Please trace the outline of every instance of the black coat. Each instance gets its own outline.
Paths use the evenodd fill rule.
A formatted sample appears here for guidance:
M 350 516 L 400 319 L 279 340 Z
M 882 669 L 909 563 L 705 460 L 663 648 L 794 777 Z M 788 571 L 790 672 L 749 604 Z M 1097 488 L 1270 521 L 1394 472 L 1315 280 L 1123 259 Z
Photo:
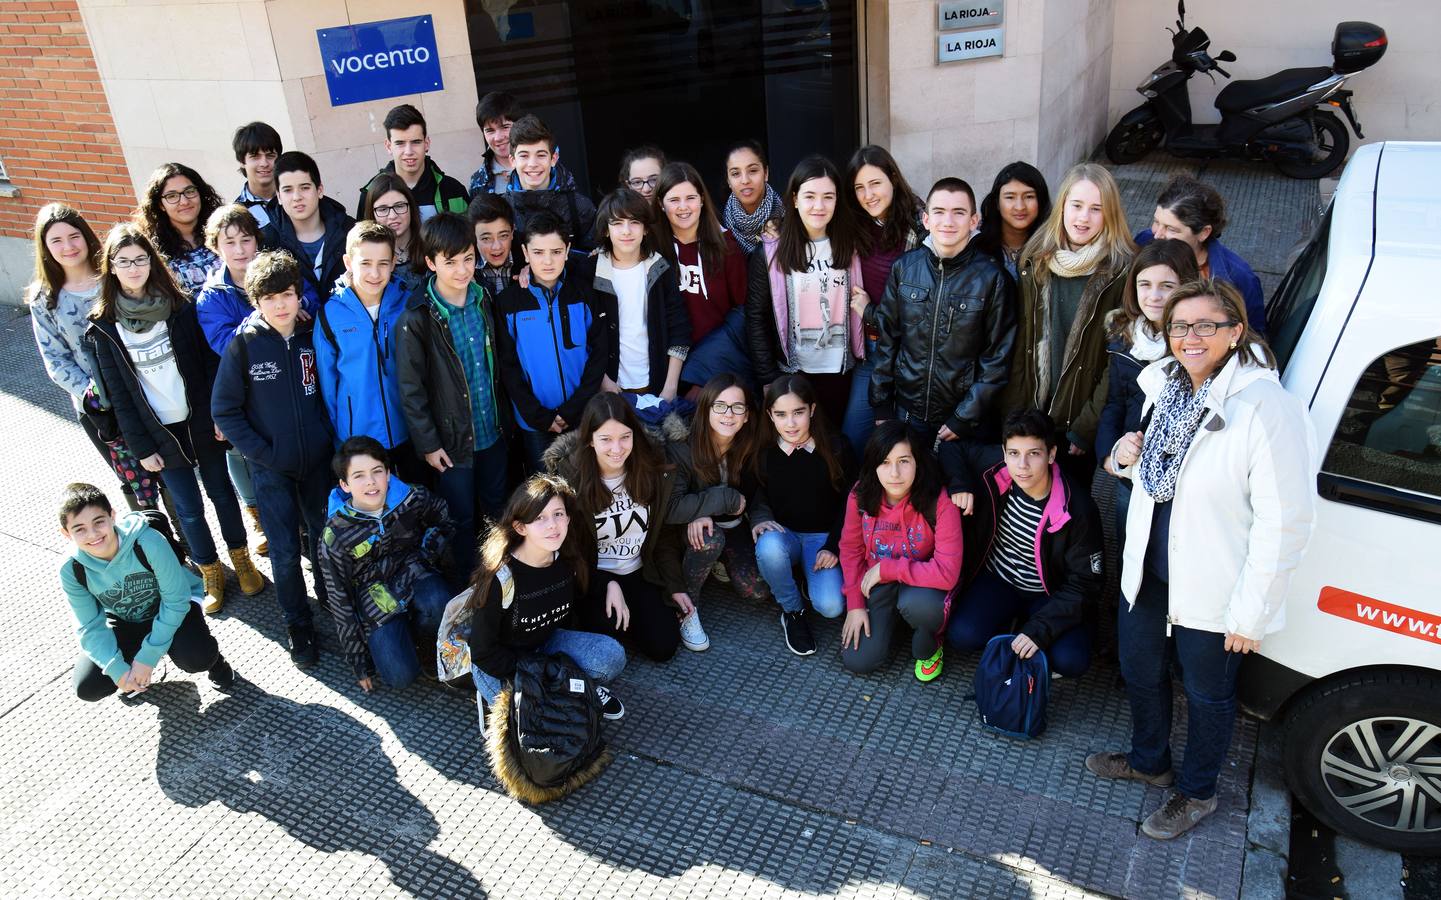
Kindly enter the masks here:
M 866 315 L 878 334 L 868 400 L 879 414 L 893 416 L 898 406 L 933 427 L 945 425 L 958 435 L 975 436 L 982 423 L 993 418 L 1000 393 L 1007 383 L 1016 335 L 1015 285 L 1000 263 L 971 244 L 953 258 L 942 260 L 926 245 L 904 253 L 892 267 L 884 294 Z
M 130 451 L 140 460 L 159 452 L 167 468 L 191 468 L 198 462 L 191 454 L 223 453 L 228 446 L 215 440 L 211 412 L 211 393 L 219 361 L 206 342 L 192 303 L 186 302 L 176 306 L 166 322 L 174 354 L 184 386 L 190 414 L 186 422 L 191 444 L 191 452 L 187 452 L 159 420 L 147 400 L 137 373 L 114 322 L 92 320 L 85 333 L 100 384 L 115 413 L 117 424 Z
M 345 272 L 343 260 L 346 236 L 355 222 L 340 203 L 326 196 L 320 199 L 320 214 L 325 227 L 319 276 L 309 263 L 289 217 L 282 208 L 276 210 L 277 214 L 262 231 L 263 244 L 266 250 L 287 250 L 299 261 L 303 277 L 314 289 L 322 305 L 332 294 L 336 281 Z
M 1107 399 L 1100 416 L 1095 446 L 1096 459 L 1105 460 L 1121 436 L 1140 429 L 1144 394 L 1138 384 L 1138 375 L 1150 362 L 1133 356 L 1130 346 L 1118 338 L 1113 338 L 1107 346 L 1109 364 Z
M 679 291 L 678 270 L 659 255 L 655 255 L 646 272 L 646 310 L 650 381 L 646 393 L 659 394 L 664 386 L 671 356 L 675 355 L 683 360 L 689 352 L 691 333 L 689 314 Z M 608 355 L 606 375 L 618 383 L 620 351 L 620 329 L 619 300 L 608 274 L 613 269 L 607 256 L 596 258 L 594 279 L 595 303 L 598 311 L 608 322 L 609 333 L 606 348 Z M 633 388 L 637 385 L 619 385 L 623 388 Z

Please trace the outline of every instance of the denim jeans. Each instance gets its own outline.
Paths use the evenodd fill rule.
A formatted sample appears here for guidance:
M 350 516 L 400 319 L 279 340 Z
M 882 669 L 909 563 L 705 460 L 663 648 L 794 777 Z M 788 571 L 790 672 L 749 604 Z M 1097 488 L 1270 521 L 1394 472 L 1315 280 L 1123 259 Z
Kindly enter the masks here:
M 544 655 L 565 654 L 591 678 L 600 684 L 607 684 L 615 679 L 626 666 L 626 654 L 620 643 L 610 636 L 561 628 L 556 630 L 533 652 Z M 487 705 L 492 705 L 503 687 L 500 680 L 472 665 L 472 676 L 479 695 Z
M 452 594 L 445 581 L 436 573 L 417 579 L 412 595 L 406 599 L 407 608 L 404 614 L 394 616 L 370 634 L 368 648 L 377 673 L 386 684 L 398 688 L 408 686 L 419 676 L 422 664 L 415 645 L 434 648 L 443 611 Z M 426 663 L 434 673 L 434 650 L 426 654 Z
M 757 566 L 783 611 L 792 613 L 803 611 L 803 602 L 794 574 L 794 568 L 798 563 L 802 566 L 812 607 L 823 617 L 832 618 L 839 616 L 845 607 L 842 591 L 842 574 L 839 565 L 816 571 L 814 565 L 817 554 L 824 546 L 830 535 L 823 533 L 800 533 L 784 529 L 762 533 L 755 546 Z
M 542 473 L 545 469 L 542 459 L 544 453 L 560 435 L 550 431 L 532 431 L 523 429 L 518 429 L 523 457 L 524 469 L 527 474 Z
M 314 572 L 319 570 L 315 555 L 325 525 L 327 498 L 333 483 L 328 465 L 319 465 L 298 479 L 256 463 L 252 463 L 251 470 L 262 526 L 270 545 L 269 554 L 277 599 L 287 626 L 311 626 L 313 619 L 300 566 L 301 547 L 300 532 L 303 525 L 310 537 L 309 544 Z M 324 589 L 321 579 L 316 578 L 316 589 L 323 599 Z
M 865 343 L 866 355 L 853 370 L 851 388 L 841 430 L 850 443 L 857 459 L 863 454 L 866 442 L 874 428 L 877 417 L 869 401 L 869 388 L 874 367 L 875 341 L 867 339 Z
M 229 476 L 225 454 L 217 450 L 198 454 L 198 481 L 196 468 L 164 468 L 160 474 L 179 516 L 179 526 L 184 536 L 191 556 L 197 564 L 209 564 L 218 561 L 218 554 L 205 514 L 205 507 L 201 492 L 201 482 L 215 509 L 224 541 L 229 549 L 246 549 L 248 538 L 241 512 Z
M 681 380 L 685 383 L 702 387 L 713 376 L 724 373 L 732 373 L 754 391 L 765 386 L 756 385 L 752 362 L 746 350 L 747 345 L 744 322 L 744 307 L 738 307 L 729 311 L 722 323 L 692 346 L 682 369 Z
M 995 635 L 1010 633 L 1014 619 L 1032 616 L 1051 599 L 1045 592 L 1031 592 L 1019 590 L 989 570 L 983 570 L 969 587 L 955 599 L 947 627 L 946 640 L 957 649 L 970 651 L 982 649 Z M 1067 677 L 1079 677 L 1088 669 L 1091 652 L 1091 637 L 1086 625 L 1081 623 L 1056 636 L 1048 647 L 1043 647 L 1050 670 Z
M 910 429 L 921 436 L 926 447 L 934 452 L 938 447 L 938 440 L 939 426 L 932 426 L 902 407 L 897 407 L 896 412 L 897 420 L 907 423 Z
M 1224 651 L 1224 634 L 1172 625 L 1172 638 L 1167 638 L 1168 585 L 1148 573 L 1143 578 L 1134 608 L 1127 611 L 1124 599 L 1118 614 L 1118 651 L 1132 717 L 1132 747 L 1127 759 L 1136 771 L 1155 775 L 1171 769 L 1172 685 L 1170 671 L 1173 657 L 1179 664 L 1188 705 L 1185 757 L 1175 783 L 1176 791 L 1191 799 L 1208 799 L 1215 794 L 1218 776 L 1231 741 L 1236 711 L 1236 680 L 1243 655 Z
M 252 507 L 256 506 L 254 489 L 248 461 L 244 457 L 238 450 L 232 448 L 226 452 L 226 464 L 234 490 L 241 504 L 247 507 Z
M 450 516 L 456 527 L 451 553 L 456 570 L 455 577 L 462 581 L 468 581 L 475 564 L 475 554 L 479 540 L 477 514 L 495 519 L 499 517 L 506 500 L 506 486 L 508 471 L 507 440 L 502 436 L 489 447 L 475 452 L 470 460 L 452 460 L 457 464 L 438 475 L 437 492 L 446 502 Z

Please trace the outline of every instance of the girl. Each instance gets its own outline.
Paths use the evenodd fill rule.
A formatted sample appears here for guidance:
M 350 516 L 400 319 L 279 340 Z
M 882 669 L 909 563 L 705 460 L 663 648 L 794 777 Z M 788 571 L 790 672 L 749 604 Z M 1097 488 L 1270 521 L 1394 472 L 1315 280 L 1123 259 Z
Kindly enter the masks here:
M 775 234 L 773 222 L 782 214 L 780 198 L 768 183 L 769 172 L 764 148 L 757 140 L 743 140 L 731 146 L 726 152 L 726 179 L 731 192 L 723 213 L 724 224 L 747 254 L 752 253 L 759 244 L 763 233 Z
M 757 568 L 753 541 L 744 519 L 748 494 L 755 492 L 753 461 L 757 437 L 750 395 L 736 376 L 726 373 L 713 377 L 701 390 L 688 439 L 667 445 L 668 455 L 676 470 L 676 487 L 672 493 L 666 520 L 667 524 L 686 526 L 686 544 L 682 563 L 685 591 L 692 602 L 698 598 L 705 582 L 722 559 L 732 587 L 746 599 L 764 599 L 769 592 Z M 701 651 L 710 647 L 696 610 L 681 623 L 681 638 L 689 650 Z
M 671 659 L 681 638 L 677 620 L 667 598 L 687 616 L 695 609 L 686 592 L 680 569 L 681 539 L 677 529 L 665 525 L 664 519 L 676 478 L 658 446 L 649 438 L 631 405 L 615 393 L 601 393 L 591 398 L 582 413 L 578 430 L 561 436 L 545 455 L 549 468 L 575 488 L 578 510 L 595 523 L 595 576 L 590 585 L 587 628 L 619 638 L 629 635 L 637 649 L 656 662 Z
M 28 290 L 33 332 L 49 379 L 69 394 L 76 417 L 98 452 L 120 480 L 129 506 L 133 509 L 158 507 L 159 479 L 139 465 L 118 433 L 101 434 L 94 420 L 114 419 L 101 410 L 101 400 L 92 387 L 98 382 L 94 362 L 82 340 L 88 324 L 87 314 L 99 293 L 99 272 L 96 268 L 102 245 L 85 219 L 75 209 L 56 202 L 43 207 L 37 215 L 34 232 L 35 280 Z
M 534 475 L 514 490 L 502 515 L 487 534 L 462 616 L 468 613 L 471 672 L 482 706 L 479 714 L 484 732 L 484 708 L 494 703 L 505 681 L 514 675 L 518 658 L 525 653 L 566 654 L 595 681 L 605 718 L 615 720 L 625 715 L 622 703 L 603 686 L 619 675 L 626 663 L 625 651 L 613 637 L 579 630 L 579 605 L 588 585 L 588 570 L 579 533 L 569 529 L 577 512 L 574 495 L 567 483 L 552 475 Z
M 146 186 L 136 220 L 149 242 L 160 251 L 163 264 L 169 268 L 182 289 L 193 299 L 219 261 L 214 251 L 204 244 L 204 228 L 210 217 L 222 204 L 220 197 L 194 169 L 179 163 L 166 163 L 154 171 Z
M 1018 161 L 1005 166 L 996 177 L 991 190 L 980 204 L 981 225 L 974 239 L 977 247 L 1001 261 L 1014 280 L 1019 277 L 1018 262 L 1023 247 L 1050 213 L 1051 205 L 1049 190 L 1043 175 L 1033 165 Z
M 687 163 L 670 163 L 662 169 L 654 192 L 660 209 L 655 228 L 660 251 L 667 261 L 677 267 L 680 291 L 690 318 L 691 351 L 682 370 L 682 382 L 698 386 L 724 370 L 747 375 L 751 364 L 745 348 L 743 305 L 746 298 L 746 256 L 734 237 L 719 224 L 707 189 L 697 170 Z
M 1017 337 L 1009 384 L 1001 396 L 1000 409 L 1009 410 L 1035 407 L 1049 413 L 1064 436 L 1058 458 L 1067 475 L 1080 490 L 1088 490 L 1095 465 L 1092 449 L 1106 393 L 1105 318 L 1120 305 L 1127 267 L 1136 249 L 1127 226 L 1118 187 L 1107 169 L 1091 162 L 1072 167 L 1061 183 L 1059 203 L 1029 241 L 1021 254 Z
M 851 189 L 845 194 L 859 227 L 862 250 L 860 254 L 861 284 L 868 298 L 882 298 L 892 265 L 901 254 L 919 245 L 926 235 L 921 222 L 921 202 L 902 175 L 893 157 L 882 147 L 868 144 L 855 152 L 847 166 L 846 183 Z M 850 429 L 845 433 L 853 448 L 863 448 L 877 417 L 869 406 L 868 394 L 876 336 L 875 328 L 868 324 L 865 329 L 865 354 L 853 373 L 848 411 L 853 408 L 858 412 L 849 417 Z M 853 311 L 864 318 L 866 307 L 861 306 Z
M 362 210 L 362 219 L 370 219 L 388 227 L 396 237 L 395 264 L 395 277 L 399 278 L 407 293 L 413 291 L 428 276 L 421 247 L 421 232 L 418 210 L 413 194 L 400 177 L 389 173 L 381 173 L 370 182 Z
M 803 656 L 815 653 L 816 645 L 804 616 L 804 607 L 794 574 L 795 565 L 803 566 L 810 604 L 825 618 L 838 617 L 844 608 L 839 560 L 839 543 L 848 493 L 855 480 L 855 463 L 846 442 L 832 437 L 808 379 L 803 375 L 783 375 L 766 388 L 767 435 L 757 455 L 758 488 L 750 512 L 757 565 L 780 606 L 783 634 L 790 652 Z
M 1107 398 L 1100 417 L 1095 448 L 1096 456 L 1102 459 L 1102 468 L 1114 476 L 1116 472 L 1110 451 L 1122 435 L 1140 429 L 1143 397 L 1138 385 L 1138 375 L 1148 364 L 1168 355 L 1169 351 L 1160 330 L 1161 319 L 1167 300 L 1180 285 L 1198 279 L 1197 268 L 1190 248 L 1180 240 L 1157 240 L 1142 248 L 1130 266 L 1121 307 L 1109 316 L 1107 349 L 1109 357 Z M 1117 477 L 1115 506 L 1118 540 L 1124 544 L 1126 510 L 1129 504 L 1131 485 L 1130 480 Z
M 849 409 L 851 371 L 864 354 L 862 320 L 851 307 L 863 308 L 868 299 L 863 290 L 857 240 L 847 207 L 839 202 L 840 176 L 833 164 L 818 155 L 802 160 L 788 182 L 784 216 L 777 239 L 764 238 L 761 250 L 750 258 L 746 313 L 748 337 L 758 379 L 767 384 L 784 373 L 805 372 L 830 419 L 840 421 L 843 433 L 859 433 L 861 417 L 874 419 L 868 404 Z
M 857 484 L 848 497 L 839 549 L 847 611 L 842 631 L 841 661 L 849 671 L 860 674 L 872 672 L 887 662 L 897 614 L 915 629 L 911 641 L 915 677 L 922 682 L 934 680 L 941 673 L 942 651 L 940 636 L 944 630 L 947 593 L 955 586 L 961 570 L 962 540 L 958 510 L 943 491 L 938 467 L 927 446 L 914 441 L 905 423 L 889 420 L 876 427 L 866 448 Z
M 618 180 L 618 186 L 628 188 L 640 194 L 646 201 L 651 202 L 656 194 L 659 177 L 667 162 L 664 152 L 654 145 L 646 144 L 626 151 L 622 158 Z
M 196 470 L 214 507 L 242 592 L 251 596 L 264 590 L 264 581 L 249 557 L 245 527 L 227 469 L 224 438 L 211 420 L 211 395 L 218 361 L 205 342 L 193 306 L 162 265 L 154 247 L 138 228 L 124 223 L 110 230 L 103 248 L 100 291 L 86 335 L 95 352 L 101 379 L 126 442 L 146 470 L 159 473 L 177 509 L 180 527 L 205 583 L 205 613 L 218 613 L 224 602 L 225 576 L 207 523 Z
M 690 348 L 690 323 L 675 277 L 668 275 L 671 265 L 655 250 L 650 228 L 653 219 L 652 206 L 633 190 L 622 188 L 603 198 L 596 216 L 595 237 L 600 250 L 595 262 L 594 285 L 604 312 L 609 315 L 611 341 L 604 390 L 659 395 L 664 401 L 673 401 L 678 393 L 681 369 Z

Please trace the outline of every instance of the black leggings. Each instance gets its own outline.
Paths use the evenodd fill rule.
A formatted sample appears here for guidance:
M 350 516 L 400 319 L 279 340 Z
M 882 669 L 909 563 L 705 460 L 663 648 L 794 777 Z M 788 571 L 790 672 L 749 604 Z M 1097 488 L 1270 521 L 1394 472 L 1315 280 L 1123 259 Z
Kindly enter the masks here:
M 586 630 L 607 635 L 628 644 L 648 658 L 658 662 L 672 659 L 680 640 L 678 619 L 673 608 L 666 602 L 661 588 L 646 580 L 641 568 L 623 576 L 597 569 L 592 576 L 583 620 Z M 624 631 L 617 630 L 613 619 L 605 616 L 605 595 L 611 581 L 619 584 L 630 614 L 629 627 Z
M 167 655 L 182 670 L 191 673 L 208 671 L 220 658 L 217 642 L 209 631 L 207 622 L 199 605 L 187 600 L 188 609 L 185 617 L 175 633 Z M 73 683 L 77 696 L 86 701 L 98 701 L 117 691 L 117 684 L 90 658 L 82 654 L 77 660 L 74 668 Z M 127 662 L 132 662 L 150 632 L 152 621 L 128 622 L 107 616 L 107 622 L 113 633 L 120 652 Z

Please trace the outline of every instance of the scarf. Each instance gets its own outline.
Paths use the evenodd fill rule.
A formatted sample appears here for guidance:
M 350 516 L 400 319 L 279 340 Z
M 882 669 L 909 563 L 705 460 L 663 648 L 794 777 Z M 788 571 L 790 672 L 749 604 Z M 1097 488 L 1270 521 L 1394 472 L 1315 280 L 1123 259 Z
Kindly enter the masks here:
M 1071 277 L 1088 276 L 1097 268 L 1105 248 L 1098 238 L 1078 250 L 1068 250 L 1058 246 L 1048 261 L 1048 267 L 1052 274 L 1062 277 Z
M 1176 363 L 1152 410 L 1152 420 L 1144 439 L 1140 463 L 1141 484 L 1155 502 L 1169 502 L 1174 498 L 1179 471 L 1186 452 L 1194 438 L 1206 409 L 1205 403 L 1215 374 L 1193 392 L 1189 374 Z
M 767 182 L 763 200 L 753 213 L 746 213 L 734 193 L 728 198 L 723 215 L 724 223 L 747 254 L 751 253 L 759 242 L 762 230 L 766 222 L 778 215 L 781 205 L 779 196 Z
M 1131 346 L 1130 353 L 1135 359 L 1145 362 L 1151 362 L 1166 357 L 1170 352 L 1165 338 L 1158 333 L 1143 316 L 1133 321 L 1130 327 Z
M 166 321 L 172 310 L 172 300 L 167 296 L 157 292 L 148 292 L 142 298 L 132 298 L 123 291 L 118 291 L 116 300 L 117 318 L 122 326 L 133 333 L 142 334 L 148 332 L 156 322 Z

